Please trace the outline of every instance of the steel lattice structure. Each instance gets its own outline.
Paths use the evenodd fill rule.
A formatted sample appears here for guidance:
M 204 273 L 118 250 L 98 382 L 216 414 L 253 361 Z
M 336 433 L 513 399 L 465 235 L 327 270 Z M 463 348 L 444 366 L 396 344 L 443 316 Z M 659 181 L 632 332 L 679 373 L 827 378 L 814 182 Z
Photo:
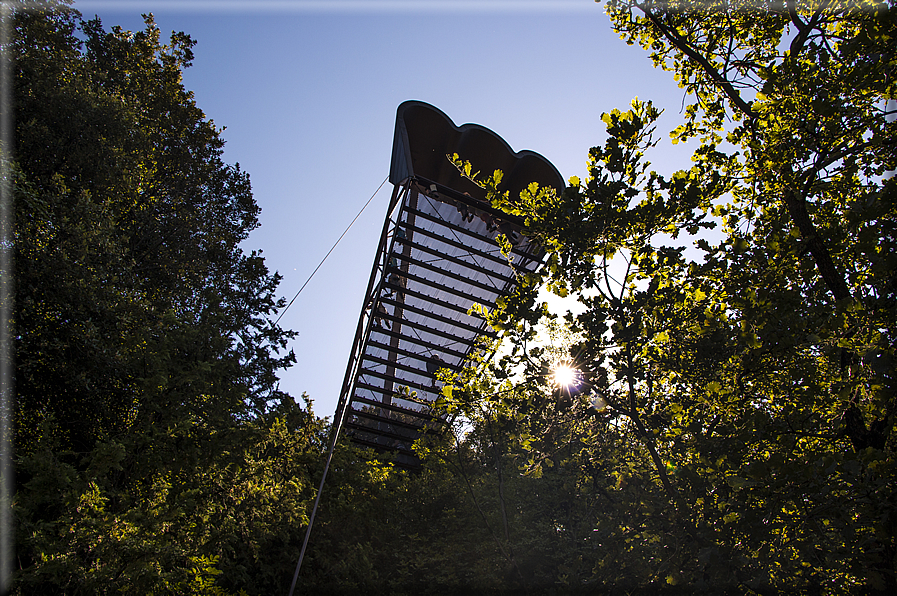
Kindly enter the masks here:
M 521 233 L 521 221 L 490 207 L 484 190 L 461 175 L 448 156 L 456 154 L 484 172 L 503 171 L 501 189 L 515 195 L 533 182 L 562 191 L 564 180 L 552 164 L 539 154 L 529 151 L 514 152 L 503 139 L 487 128 L 470 123 L 458 127 L 440 110 L 424 102 L 408 101 L 398 107 L 389 180 L 394 186 L 359 320 L 333 424 L 329 451 L 290 590 L 293 595 L 338 437 L 344 426 L 353 442 L 376 450 L 397 452 L 396 465 L 414 469 L 418 462 L 410 446 L 426 427 L 439 427 L 443 422 L 429 411 L 440 390 L 435 374 L 439 368 L 461 369 L 479 337 L 494 334 L 482 318 L 468 313 L 475 303 L 490 309 L 513 289 L 517 275 L 537 269 L 543 252 Z M 509 259 L 502 254 L 495 237 L 503 233 L 513 244 Z
M 480 336 L 494 334 L 482 317 L 468 313 L 476 303 L 492 310 L 500 296 L 509 294 L 515 283 L 516 275 L 534 270 L 541 263 L 542 251 L 521 233 L 521 221 L 492 208 L 485 200 L 486 191 L 462 176 L 447 157 L 456 153 L 485 173 L 500 169 L 504 172 L 501 189 L 517 194 L 531 182 L 561 190 L 564 185 L 561 175 L 543 156 L 530 151 L 514 152 L 495 132 L 473 123 L 457 127 L 445 114 L 427 103 L 412 101 L 398 107 L 390 177 L 394 187 L 364 301 L 335 416 L 333 441 L 343 426 L 353 442 L 382 451 L 397 451 L 399 465 L 414 467 L 416 460 L 410 446 L 424 428 L 442 424 L 430 413 L 429 405 L 441 391 L 435 374 L 440 367 L 458 371 Z M 502 255 L 495 237 L 504 233 L 514 244 L 510 260 Z

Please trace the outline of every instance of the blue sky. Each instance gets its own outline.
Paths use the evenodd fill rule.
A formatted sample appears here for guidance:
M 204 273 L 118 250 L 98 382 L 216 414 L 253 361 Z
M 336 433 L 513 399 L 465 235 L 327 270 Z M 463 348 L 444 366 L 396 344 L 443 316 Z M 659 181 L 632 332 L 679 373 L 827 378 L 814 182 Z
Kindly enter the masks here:
M 601 112 L 626 108 L 633 97 L 651 100 L 666 111 L 657 130 L 662 142 L 649 156 L 658 172 L 669 173 L 690 163 L 687 147 L 671 145 L 667 133 L 679 123 L 683 95 L 670 74 L 653 69 L 646 52 L 626 45 L 613 32 L 602 7 L 588 0 L 502 1 L 426 1 L 311 2 L 300 0 L 247 2 L 84 1 L 73 4 L 87 19 L 98 14 L 107 28 L 117 24 L 130 31 L 144 28 L 140 13 L 152 12 L 165 38 L 173 30 L 188 33 L 196 40 L 194 65 L 184 73 L 185 86 L 194 92 L 197 104 L 224 132 L 226 162 L 235 163 L 250 174 L 255 197 L 262 210 L 260 224 L 243 247 L 262 250 L 269 268 L 284 275 L 279 293 L 290 300 L 388 174 L 396 109 L 404 100 L 416 99 L 436 105 L 459 125 L 471 121 L 496 131 L 516 150 L 529 149 L 543 154 L 566 177 L 585 177 L 588 148 L 605 140 Z M 292 343 L 299 363 L 281 376 L 281 388 L 297 397 L 307 391 L 319 416 L 333 415 L 391 189 L 388 182 L 282 318 L 281 324 L 300 333 Z

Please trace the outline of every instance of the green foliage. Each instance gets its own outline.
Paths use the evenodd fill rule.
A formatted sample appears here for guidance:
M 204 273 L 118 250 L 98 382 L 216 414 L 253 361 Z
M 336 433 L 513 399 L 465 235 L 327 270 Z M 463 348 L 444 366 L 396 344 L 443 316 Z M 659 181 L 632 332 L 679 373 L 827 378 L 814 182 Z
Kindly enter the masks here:
M 311 478 L 319 466 L 325 428 L 307 409 L 301 410 L 291 399 L 267 417 L 221 430 L 186 424 L 140 439 L 160 445 L 178 445 L 179 453 L 166 456 L 163 464 L 154 460 L 160 453 L 147 453 L 126 440 L 121 443 L 101 443 L 85 456 L 54 449 L 51 432 L 44 432 L 40 446 L 29 456 L 20 458 L 18 468 L 24 480 L 17 489 L 17 509 L 20 561 L 32 560 L 16 580 L 19 594 L 75 590 L 99 594 L 123 592 L 221 594 L 244 590 L 255 595 L 284 591 L 290 566 L 295 563 L 314 490 Z

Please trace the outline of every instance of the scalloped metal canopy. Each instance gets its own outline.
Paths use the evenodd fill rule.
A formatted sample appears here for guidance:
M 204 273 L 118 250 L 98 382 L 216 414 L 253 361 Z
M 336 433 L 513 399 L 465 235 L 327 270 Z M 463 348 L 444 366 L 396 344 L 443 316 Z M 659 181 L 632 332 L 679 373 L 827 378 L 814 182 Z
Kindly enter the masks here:
M 389 182 L 396 186 L 411 178 L 425 180 L 483 201 L 486 197 L 485 190 L 463 177 L 446 156 L 457 153 L 462 159 L 472 162 L 474 169 L 489 175 L 495 170 L 502 170 L 504 177 L 499 189 L 509 191 L 514 197 L 533 181 L 543 186 L 551 186 L 559 192 L 566 186 L 558 170 L 540 154 L 527 150 L 514 152 L 504 139 L 488 128 L 472 123 L 456 126 L 448 116 L 436 107 L 421 101 L 406 101 L 399 105 L 397 112 Z

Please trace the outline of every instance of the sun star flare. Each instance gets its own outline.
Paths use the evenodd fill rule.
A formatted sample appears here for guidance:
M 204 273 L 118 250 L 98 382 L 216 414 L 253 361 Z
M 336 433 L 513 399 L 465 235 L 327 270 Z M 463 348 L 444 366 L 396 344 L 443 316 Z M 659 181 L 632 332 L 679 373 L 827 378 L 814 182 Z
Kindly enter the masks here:
M 570 387 L 576 383 L 578 372 L 576 369 L 565 363 L 559 363 L 553 368 L 552 377 L 554 383 L 561 387 Z

